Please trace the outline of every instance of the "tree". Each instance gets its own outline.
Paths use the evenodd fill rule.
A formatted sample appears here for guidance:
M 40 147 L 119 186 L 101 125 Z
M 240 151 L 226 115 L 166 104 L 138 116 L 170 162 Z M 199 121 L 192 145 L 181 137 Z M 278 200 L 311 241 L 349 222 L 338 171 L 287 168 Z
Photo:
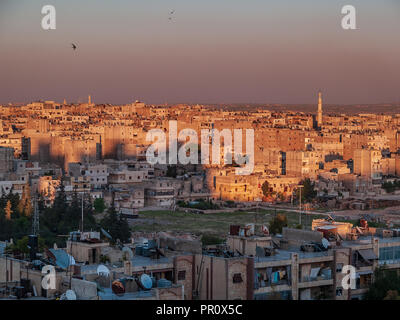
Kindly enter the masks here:
M 11 247 L 11 250 L 15 252 L 28 254 L 29 252 L 29 248 L 28 243 L 29 241 L 28 236 L 23 236 L 21 239 L 17 240 L 15 244 Z M 43 251 L 46 246 L 45 247 L 45 242 L 43 238 L 42 237 L 38 237 L 38 243 L 39 251 Z
M 11 206 L 12 208 L 11 202 L 12 201 L 8 200 L 5 208 L 5 215 L 7 220 L 11 220 L 11 216 L 13 212 Z
M 84 206 L 84 227 L 88 229 L 92 229 L 97 227 L 97 225 L 96 221 L 94 217 L 94 213 L 92 199 L 90 195 L 91 194 L 86 194 L 84 201 L 83 208 Z
M 281 214 L 277 214 L 277 216 L 270 222 L 269 227 L 270 232 L 274 234 L 278 234 L 282 233 L 282 231 L 283 227 L 287 227 L 288 223 L 286 215 Z
M 364 297 L 365 300 L 382 300 L 387 299 L 385 300 L 393 299 L 394 295 L 394 291 L 400 292 L 400 278 L 397 274 L 396 270 L 391 270 L 383 268 L 385 267 L 380 267 L 375 270 L 374 277 L 374 281 L 369 287 L 368 291 Z
M 65 239 L 56 236 L 58 235 L 64 235 L 71 231 L 76 230 L 79 226 L 81 208 L 76 194 L 74 206 L 73 210 L 68 203 L 62 178 L 61 182 L 52 206 L 44 208 L 44 210 L 40 211 L 40 231 L 42 236 L 45 237 L 46 243 L 50 245 L 55 242 L 61 246 L 65 245 Z
M 27 217 L 23 216 L 17 218 L 12 221 L 12 236 L 14 239 L 18 239 L 26 235 L 31 233 L 31 228 L 32 226 L 30 221 Z
M 11 220 L 7 219 L 5 209 L 3 206 L 1 209 L 0 207 L 0 239 L 1 241 L 8 240 L 12 237 L 12 230 L 13 222 L 11 219 L 11 213 L 10 215 L 10 219 Z
M 66 212 L 67 204 L 67 199 L 65 191 L 64 180 L 63 176 L 61 179 L 61 180 L 58 192 L 57 191 L 57 195 L 55 198 L 54 203 L 54 207 L 60 211 L 60 212 L 64 213 Z
M 397 183 L 393 184 L 395 183 L 389 182 L 385 182 L 382 184 L 382 188 L 388 193 L 393 193 L 398 187 L 397 188 Z
M 103 228 L 108 231 L 112 238 L 111 242 L 114 243 L 119 239 L 122 242 L 128 242 L 130 238 L 130 230 L 129 225 L 126 220 L 121 217 L 121 215 L 118 215 L 113 204 L 108 210 L 106 215 L 100 223 Z
M 119 233 L 119 238 L 122 243 L 125 243 L 130 241 L 131 234 L 129 225 L 126 218 L 124 218 L 120 216 L 118 221 Z
M 103 213 L 106 208 L 106 206 L 104 202 L 104 199 L 102 198 L 97 198 L 94 200 L 94 204 L 95 212 L 98 213 Z
M 9 201 L 11 202 L 11 210 L 13 211 L 14 215 L 14 217 L 19 217 L 18 206 L 20 202 L 20 198 L 18 194 L 17 193 L 13 193 L 13 188 L 12 186 L 8 194 L 6 196 L 4 193 L 0 200 L 1 202 L 1 206 L 4 208 L 8 200 Z
M 273 191 L 271 191 L 268 181 L 266 181 L 262 184 L 261 188 L 264 196 L 267 198 L 273 194 Z
M 32 213 L 33 210 L 32 205 L 30 193 L 30 188 L 29 183 L 26 183 L 26 184 L 23 189 L 23 192 L 21 200 L 19 202 L 18 207 L 18 211 L 21 216 L 25 216 L 30 217 Z
M 79 223 L 81 220 L 82 205 L 82 201 L 78 198 L 77 188 L 75 187 L 73 192 L 72 197 L 71 203 L 68 209 L 68 216 L 72 223 L 71 224 L 71 228 L 73 224 L 75 228 L 78 227 Z
M 303 187 L 301 191 L 301 197 L 302 202 L 307 202 L 311 201 L 317 196 L 317 192 L 315 189 L 315 183 L 313 182 L 308 178 L 307 178 L 300 182 L 300 183 Z M 299 199 L 300 199 L 300 188 L 298 188 L 296 192 L 296 198 Z
M 400 297 L 397 290 L 389 290 L 387 293 L 386 297 L 382 300 L 400 300 Z

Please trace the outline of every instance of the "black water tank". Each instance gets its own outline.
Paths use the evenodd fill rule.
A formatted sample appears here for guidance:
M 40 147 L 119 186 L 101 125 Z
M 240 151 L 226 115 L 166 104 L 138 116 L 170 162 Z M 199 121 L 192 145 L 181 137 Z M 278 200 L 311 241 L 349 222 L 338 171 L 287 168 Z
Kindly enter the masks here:
M 16 299 L 20 299 L 25 297 L 25 291 L 23 286 L 16 286 L 18 287 L 14 287 L 16 297 L 18 298 Z
M 22 287 L 24 287 L 25 294 L 26 293 L 31 292 L 30 280 L 29 279 L 25 279 L 21 278 L 20 283 Z

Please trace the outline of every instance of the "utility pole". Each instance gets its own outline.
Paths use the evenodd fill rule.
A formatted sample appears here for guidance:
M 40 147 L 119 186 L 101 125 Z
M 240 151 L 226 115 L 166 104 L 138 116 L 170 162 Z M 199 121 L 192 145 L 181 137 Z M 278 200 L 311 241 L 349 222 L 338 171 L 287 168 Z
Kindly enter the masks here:
M 302 222 L 302 216 L 301 218 L 302 210 L 301 212 L 302 208 L 302 195 L 301 191 L 304 186 L 302 185 L 298 185 L 298 187 L 300 190 L 299 205 L 300 209 L 299 216 L 299 222 L 300 226 Z

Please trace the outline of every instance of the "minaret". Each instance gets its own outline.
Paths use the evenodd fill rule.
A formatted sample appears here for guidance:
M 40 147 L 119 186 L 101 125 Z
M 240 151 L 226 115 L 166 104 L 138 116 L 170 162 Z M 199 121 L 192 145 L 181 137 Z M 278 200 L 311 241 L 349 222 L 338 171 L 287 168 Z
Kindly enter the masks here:
M 318 94 L 318 107 L 317 124 L 319 128 L 321 128 L 323 123 L 322 116 L 323 111 L 322 110 L 322 94 L 320 91 Z
M 88 104 L 91 105 L 91 95 L 89 95 L 88 98 Z

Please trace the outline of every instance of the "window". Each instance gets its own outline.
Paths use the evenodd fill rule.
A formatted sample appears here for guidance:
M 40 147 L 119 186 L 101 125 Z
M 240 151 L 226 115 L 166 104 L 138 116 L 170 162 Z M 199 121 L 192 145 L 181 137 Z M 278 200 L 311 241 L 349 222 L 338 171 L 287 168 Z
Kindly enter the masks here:
M 186 276 L 186 271 L 184 270 L 180 271 L 178 273 L 178 280 L 185 280 Z
M 243 282 L 242 276 L 241 273 L 237 273 L 233 275 L 233 283 L 239 283 Z

